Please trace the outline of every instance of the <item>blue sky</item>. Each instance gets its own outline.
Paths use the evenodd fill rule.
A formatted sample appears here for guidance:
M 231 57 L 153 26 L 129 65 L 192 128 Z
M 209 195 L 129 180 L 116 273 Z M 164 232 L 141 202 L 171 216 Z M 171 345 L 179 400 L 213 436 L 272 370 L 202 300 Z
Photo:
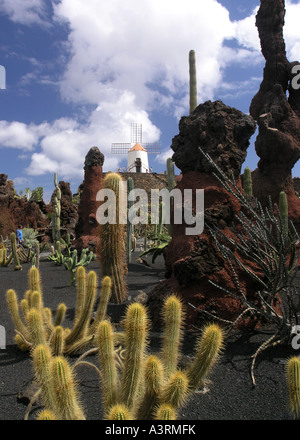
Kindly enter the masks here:
M 134 122 L 143 123 L 143 142 L 160 142 L 162 154 L 150 157 L 150 166 L 157 172 L 164 172 L 167 157 L 173 155 L 170 146 L 173 138 L 178 132 L 178 124 L 180 117 L 188 114 L 188 53 L 191 48 L 196 51 L 198 95 L 198 102 L 220 99 L 226 104 L 248 113 L 251 100 L 260 85 L 264 64 L 255 23 L 255 15 L 259 4 L 259 0 L 185 0 L 184 4 L 179 0 L 111 0 L 107 2 L 103 0 L 0 0 L 0 64 L 6 69 L 6 89 L 0 90 L 0 171 L 13 180 L 17 191 L 40 186 L 44 188 L 45 200 L 49 199 L 53 190 L 53 174 L 57 171 L 59 180 L 70 181 L 72 191 L 76 192 L 83 179 L 84 156 L 92 146 L 97 145 L 105 156 L 104 171 L 114 171 L 126 165 L 126 157 L 110 154 L 111 143 L 130 141 L 130 124 Z M 300 1 L 286 0 L 286 22 L 284 30 L 288 59 L 294 62 L 300 52 Z M 244 166 L 255 169 L 258 161 L 254 148 L 254 134 Z M 300 176 L 300 164 L 293 169 L 293 176 Z

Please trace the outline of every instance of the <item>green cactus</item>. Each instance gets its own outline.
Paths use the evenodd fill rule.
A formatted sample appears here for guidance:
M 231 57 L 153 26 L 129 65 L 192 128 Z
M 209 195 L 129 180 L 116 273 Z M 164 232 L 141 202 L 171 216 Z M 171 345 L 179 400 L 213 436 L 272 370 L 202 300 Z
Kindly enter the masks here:
M 13 257 L 13 255 L 11 252 L 9 256 L 7 256 L 7 249 L 4 245 L 4 247 L 0 248 L 0 266 L 4 267 L 8 267 L 12 261 Z
M 183 323 L 184 315 L 182 303 L 180 299 L 174 295 L 172 295 L 165 300 L 162 311 L 164 323 L 162 357 L 165 369 L 165 373 L 167 377 L 171 376 L 176 370 L 178 363 L 180 345 L 183 337 Z
M 83 340 L 86 338 L 88 331 L 88 327 L 90 323 L 91 315 L 93 308 L 96 296 L 97 284 L 97 276 L 94 271 L 90 271 L 88 275 L 87 281 L 87 285 L 85 294 L 84 307 L 83 307 L 79 317 L 75 322 L 70 334 L 66 337 L 65 344 L 69 347 L 68 350 L 72 351 L 73 345 L 79 340 Z
M 132 420 L 132 417 L 129 410 L 123 405 L 116 405 L 112 407 L 108 415 L 107 419 L 110 420 Z
M 164 375 L 164 371 L 163 364 L 157 356 L 151 355 L 145 360 L 145 393 L 140 405 L 139 405 L 137 417 L 138 420 L 149 420 L 153 417 L 156 408 L 159 404 L 159 400 L 161 392 L 163 385 Z
M 98 352 L 101 370 L 103 401 L 104 413 L 108 413 L 112 406 L 117 405 L 119 383 L 117 367 L 115 358 L 114 345 L 114 341 L 112 325 L 109 321 L 103 321 L 99 324 L 98 331 L 98 345 L 99 349 Z
M 12 232 L 10 237 L 11 239 L 11 246 L 13 257 L 15 263 L 14 270 L 22 270 L 22 266 L 21 266 L 17 250 L 16 238 L 16 234 L 13 232 Z
M 57 407 L 58 414 L 62 420 L 86 420 L 79 400 L 73 373 L 71 368 L 65 358 L 61 356 L 58 356 L 53 358 L 50 364 L 50 377 L 52 388 L 53 386 L 55 400 Z
M 223 348 L 224 338 L 223 332 L 219 326 L 215 324 L 211 324 L 204 327 L 201 338 L 197 342 L 197 346 L 195 359 L 187 371 L 189 382 L 189 386 L 191 390 L 195 390 L 199 387 L 202 387 L 207 376 L 217 361 L 219 357 L 220 352 Z
M 286 373 L 287 381 L 289 396 L 290 407 L 292 414 L 295 419 L 299 419 L 300 413 L 300 360 L 297 356 L 292 356 L 288 361 L 286 365 Z
M 243 188 L 246 195 L 252 197 L 253 193 L 252 188 L 252 182 L 251 171 L 247 166 L 244 170 L 243 177 Z
M 168 158 L 166 164 L 167 170 L 167 174 L 168 190 L 171 191 L 173 190 L 176 185 L 174 167 L 174 163 L 172 159 L 173 158 Z
M 107 305 L 111 297 L 111 291 L 112 285 L 111 278 L 107 276 L 102 279 L 101 288 L 101 290 L 98 307 L 97 311 L 95 315 L 94 320 L 90 327 L 89 334 L 94 334 L 97 330 L 99 323 L 105 319 Z
M 167 161 L 167 171 L 168 189 L 170 193 L 173 189 L 174 189 L 176 185 L 174 167 L 174 163 L 171 158 L 168 158 Z M 171 224 L 167 224 L 167 227 L 169 235 L 172 236 L 172 226 Z M 172 212 L 173 210 L 174 205 L 173 204 L 173 199 L 171 199 L 170 211 Z
M 127 288 L 125 280 L 125 275 L 127 270 L 126 259 L 126 246 L 125 242 L 126 232 L 125 225 L 120 223 L 120 219 L 126 212 L 126 207 L 122 201 L 125 201 L 124 192 L 124 183 L 121 178 L 117 173 L 109 173 L 103 181 L 103 189 L 110 189 L 115 193 L 116 199 L 116 212 L 116 221 L 113 225 L 108 222 L 104 224 L 100 224 L 100 239 L 99 254 L 102 276 L 109 276 L 112 281 L 112 301 L 119 304 L 125 302 L 127 298 Z
M 54 184 L 55 188 L 53 198 L 53 203 L 52 201 L 53 206 L 52 223 L 52 236 L 53 242 L 56 246 L 57 241 L 61 242 L 61 236 L 60 232 L 61 226 L 61 218 L 60 220 L 61 212 L 61 192 L 60 188 L 58 184 L 57 175 L 57 173 L 54 173 Z
M 147 419 L 160 420 L 175 420 L 179 409 L 199 386 L 203 386 L 204 381 L 214 365 L 223 346 L 224 333 L 216 324 L 210 324 L 205 327 L 197 344 L 197 348 L 194 360 L 184 369 L 179 368 L 177 355 L 173 357 L 173 366 L 167 375 L 168 368 L 164 364 L 163 348 L 157 356 L 147 352 L 149 323 L 146 308 L 141 304 L 133 303 L 128 306 L 123 322 L 124 332 L 116 333 L 109 321 L 102 320 L 98 325 L 95 340 L 100 366 L 98 370 L 101 386 L 104 413 L 103 418 L 110 420 L 143 420 Z M 76 391 L 75 364 L 72 370 L 64 356 L 54 357 L 47 346 L 40 345 L 35 348 L 33 355 L 36 373 L 42 392 L 45 409 L 50 411 L 56 420 L 75 419 L 86 419 L 80 404 L 80 398 Z M 178 313 L 181 304 L 177 297 L 173 295 L 165 300 L 164 310 L 164 317 L 166 328 L 171 329 L 176 333 L 175 341 L 171 344 L 164 342 L 163 346 L 177 345 L 180 335 L 182 323 L 182 313 Z M 164 332 L 162 337 L 167 339 L 170 335 Z M 120 348 L 116 349 L 118 344 L 122 344 Z M 38 356 L 38 365 L 36 360 Z
M 142 304 L 134 303 L 129 305 L 127 311 L 124 322 L 125 334 L 125 343 L 126 349 L 121 383 L 122 393 L 122 401 L 134 414 L 138 401 L 138 393 L 143 379 L 144 369 L 144 360 L 147 343 L 148 323 L 148 319 L 145 307 Z
M 154 420 L 176 420 L 176 414 L 174 408 L 171 407 L 173 406 L 166 404 L 162 404 L 164 405 L 161 405 L 157 408 Z
M 190 115 L 194 111 L 197 106 L 197 87 L 196 66 L 196 61 L 195 52 L 194 50 L 190 50 L 189 55 L 189 76 L 190 96 Z
M 288 231 L 288 205 L 286 193 L 283 191 L 281 191 L 279 195 L 279 208 L 280 216 L 282 224 L 282 229 L 285 237 L 287 237 Z
M 101 298 L 97 307 L 94 322 L 92 319 L 92 315 L 95 302 L 98 283 L 95 271 L 90 271 L 86 277 L 84 267 L 77 268 L 78 274 L 78 280 L 81 273 L 82 281 L 77 288 L 77 301 L 75 309 L 75 317 L 72 329 L 63 329 L 62 323 L 66 313 L 66 306 L 62 303 L 58 305 L 54 319 L 49 308 L 44 307 L 42 291 L 40 280 L 39 270 L 32 266 L 29 271 L 29 275 L 28 279 L 29 289 L 26 291 L 25 296 L 19 303 L 16 293 L 13 289 L 9 289 L 6 294 L 7 305 L 17 332 L 16 341 L 20 349 L 25 350 L 29 350 L 39 344 L 49 345 L 55 354 L 65 354 L 69 355 L 78 351 L 82 350 L 86 347 L 94 344 L 94 337 L 99 323 L 105 315 L 111 291 L 111 281 L 108 277 L 104 279 L 103 285 L 101 291 Z M 22 310 L 23 318 L 21 315 Z
M 46 407 L 48 411 L 53 412 L 55 418 L 56 408 L 56 400 L 50 378 L 50 364 L 52 360 L 52 355 L 50 349 L 47 345 L 37 345 L 32 353 L 33 365 L 34 367 L 36 380 L 40 388 L 42 394 L 43 402 Z
M 48 410 L 42 410 L 39 414 L 37 418 L 37 420 L 57 420 L 54 413 Z
M 134 201 L 128 201 L 127 204 L 127 239 L 126 243 L 127 261 L 129 264 L 131 261 L 132 248 L 133 232 L 133 225 L 130 219 L 128 214 L 130 209 L 133 205 Z M 134 188 L 134 182 L 133 180 L 130 176 L 127 180 L 127 194 L 129 194 Z

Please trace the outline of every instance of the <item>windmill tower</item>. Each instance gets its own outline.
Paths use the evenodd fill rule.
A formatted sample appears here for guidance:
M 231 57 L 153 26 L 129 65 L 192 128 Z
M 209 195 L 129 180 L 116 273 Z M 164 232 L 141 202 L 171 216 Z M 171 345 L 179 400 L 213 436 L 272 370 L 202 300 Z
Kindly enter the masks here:
M 145 173 L 149 172 L 148 154 L 160 154 L 160 144 L 151 144 L 142 142 L 142 124 L 138 123 L 131 123 L 131 143 L 112 143 L 111 150 L 112 154 L 127 154 L 127 172 L 141 173 Z

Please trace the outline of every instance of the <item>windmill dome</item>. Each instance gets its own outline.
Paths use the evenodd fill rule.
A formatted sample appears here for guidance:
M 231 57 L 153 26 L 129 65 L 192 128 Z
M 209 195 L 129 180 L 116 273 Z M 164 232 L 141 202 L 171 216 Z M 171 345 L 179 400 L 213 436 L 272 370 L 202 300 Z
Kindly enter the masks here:
M 147 152 L 146 151 L 139 143 L 137 143 L 129 150 L 130 152 L 135 151 L 143 151 Z

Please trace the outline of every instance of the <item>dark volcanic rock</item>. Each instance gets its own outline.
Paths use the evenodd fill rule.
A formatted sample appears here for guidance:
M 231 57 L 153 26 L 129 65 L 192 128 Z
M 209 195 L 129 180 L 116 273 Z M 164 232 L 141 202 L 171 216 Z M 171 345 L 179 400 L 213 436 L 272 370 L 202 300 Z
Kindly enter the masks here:
M 61 191 L 61 225 L 62 235 L 69 233 L 74 239 L 74 230 L 77 222 L 78 216 L 78 210 L 77 206 L 73 202 L 73 196 L 70 187 L 70 183 L 62 181 L 59 181 L 59 187 Z
M 0 174 L 0 233 L 5 239 L 12 232 L 14 232 L 19 224 L 22 224 L 24 228 L 32 228 L 42 233 L 46 231 L 46 229 L 50 222 L 47 216 L 47 209 L 44 203 L 39 204 L 35 202 L 26 200 L 22 198 L 15 197 L 13 182 L 7 179 L 7 174 Z
M 76 238 L 74 245 L 78 250 L 80 250 L 87 247 L 94 252 L 96 251 L 99 243 L 99 235 L 98 231 L 99 227 L 96 217 L 96 213 L 99 206 L 100 202 L 96 201 L 97 192 L 102 188 L 102 166 L 104 162 L 104 156 L 97 147 L 92 147 L 87 154 L 85 159 L 84 174 L 84 178 L 78 211 L 78 219 L 75 230 Z
M 184 195 L 184 190 L 191 189 L 194 195 L 197 189 L 204 189 L 204 217 L 206 224 L 220 228 L 225 235 L 232 235 L 230 228 L 236 216 L 241 211 L 241 206 L 235 197 L 227 191 L 211 172 L 215 170 L 199 150 L 199 145 L 229 177 L 232 170 L 238 186 L 241 190 L 240 172 L 242 164 L 245 158 L 250 136 L 254 133 L 256 125 L 252 117 L 227 106 L 220 101 L 208 102 L 198 106 L 190 116 L 182 118 L 179 125 L 179 134 L 175 136 L 171 147 L 174 151 L 173 159 L 177 167 L 181 169 L 182 175 L 176 186 Z M 188 305 L 190 303 L 197 307 L 216 314 L 225 319 L 234 320 L 241 311 L 241 301 L 213 286 L 210 281 L 228 289 L 228 291 L 235 292 L 235 287 L 230 266 L 219 253 L 207 228 L 199 235 L 186 235 L 186 224 L 177 224 L 173 224 L 172 241 L 166 249 L 165 257 L 168 279 L 154 288 L 149 297 L 148 303 L 153 319 L 156 325 L 163 297 L 171 292 L 176 293 L 182 297 L 187 308 L 187 324 L 199 324 L 200 314 Z M 250 298 L 257 288 L 249 278 L 235 267 L 240 276 L 240 284 Z M 192 209 L 196 209 L 194 200 Z
M 245 159 L 250 138 L 255 132 L 256 125 L 251 116 L 247 115 L 236 109 L 225 105 L 222 101 L 207 101 L 197 107 L 193 113 L 187 117 L 182 117 L 179 124 L 179 134 L 172 140 L 173 160 L 178 168 L 184 173 L 191 171 L 196 171 L 204 173 L 211 173 L 211 166 L 203 156 L 199 152 L 199 145 L 205 152 L 209 152 L 210 156 L 219 167 L 230 176 L 232 170 L 236 178 L 240 175 L 241 166 Z
M 259 34 L 262 53 L 266 61 L 264 70 L 263 79 L 258 92 L 254 97 L 250 106 L 250 113 L 258 123 L 259 131 L 255 144 L 256 153 L 260 158 L 257 169 L 252 173 L 253 193 L 264 205 L 268 203 L 268 197 L 271 196 L 273 202 L 278 202 L 280 190 L 287 193 L 289 208 L 289 216 L 295 223 L 299 223 L 300 209 L 300 200 L 295 196 L 292 179 L 291 170 L 300 157 L 300 90 L 296 90 L 291 86 L 292 76 L 291 70 L 294 64 L 300 64 L 296 62 L 289 62 L 287 58 L 283 33 L 285 11 L 284 6 L 284 0 L 261 0 L 261 5 L 256 17 L 256 24 Z

